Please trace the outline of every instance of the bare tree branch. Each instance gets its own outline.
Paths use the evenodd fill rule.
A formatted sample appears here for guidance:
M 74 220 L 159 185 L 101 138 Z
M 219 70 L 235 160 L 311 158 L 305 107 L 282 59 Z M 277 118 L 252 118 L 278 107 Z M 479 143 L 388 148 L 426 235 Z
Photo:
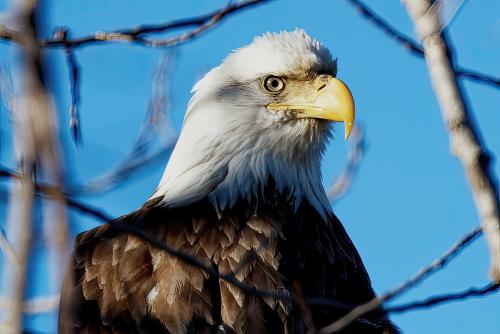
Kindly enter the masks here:
M 60 185 L 62 181 L 57 138 L 55 134 L 56 123 L 50 98 L 45 90 L 44 64 L 41 57 L 37 34 L 40 23 L 40 17 L 36 1 L 26 0 L 19 0 L 12 11 L 16 16 L 20 31 L 22 51 L 22 88 L 22 93 L 11 103 L 14 123 L 15 143 L 19 165 L 18 184 L 13 186 L 9 204 L 8 233 L 19 262 L 19 270 L 5 269 L 5 280 L 9 286 L 8 291 L 11 295 L 12 305 L 5 319 L 5 326 L 13 333 L 20 333 L 22 329 L 22 308 L 26 279 L 27 265 L 31 242 L 32 228 L 32 212 L 34 204 L 35 186 L 35 163 L 39 168 L 40 176 L 52 182 L 57 185 L 56 190 L 61 189 Z M 65 228 L 64 199 L 60 191 L 55 191 L 51 207 L 44 207 L 45 217 L 49 216 L 44 225 L 46 236 L 52 240 L 54 249 L 52 253 L 56 258 L 63 259 L 67 244 L 58 241 L 66 240 Z M 53 267 L 57 271 L 63 263 L 59 263 Z
M 12 245 L 8 240 L 5 233 L 4 229 L 0 227 L 0 248 L 3 252 L 5 255 L 6 259 L 7 259 L 14 265 L 15 269 L 16 270 L 20 270 L 20 262 L 18 257 Z
M 412 54 L 420 58 L 424 58 L 424 49 L 418 42 L 398 30 L 370 8 L 361 0 L 345 0 L 356 9 L 357 9 L 360 14 L 387 35 L 401 45 Z M 467 79 L 499 88 L 500 86 L 500 78 L 460 66 L 455 66 L 456 75 Z
M 48 39 L 37 41 L 40 47 L 63 47 L 65 51 L 70 71 L 72 102 L 70 109 L 70 130 L 75 141 L 78 145 L 81 139 L 79 110 L 78 108 L 80 99 L 79 90 L 79 68 L 73 48 L 94 44 L 101 45 L 105 42 L 129 42 L 145 46 L 166 48 L 187 42 L 197 37 L 203 33 L 219 24 L 224 18 L 263 3 L 273 1 L 271 0 L 248 0 L 232 3 L 211 13 L 200 16 L 172 21 L 166 23 L 151 25 L 144 25 L 134 28 L 124 29 L 108 32 L 98 32 L 89 36 L 73 39 L 68 39 L 69 31 L 67 28 L 61 28 L 57 30 L 52 39 Z M 0 40 L 22 44 L 24 41 L 19 31 L 0 24 Z M 145 37 L 145 35 L 150 34 L 162 33 L 175 30 L 188 28 L 193 27 L 193 29 L 175 36 L 167 38 L 153 38 Z M 151 156 L 148 160 L 153 161 L 155 156 Z M 160 156 L 165 150 L 155 155 Z
M 48 39 L 40 41 L 40 47 L 77 47 L 86 46 L 91 44 L 98 45 L 113 41 L 120 42 L 128 42 L 144 46 L 153 47 L 170 47 L 175 45 L 184 43 L 195 38 L 220 23 L 224 18 L 233 14 L 266 2 L 270 2 L 272 0 L 247 0 L 245 1 L 231 3 L 224 7 L 211 13 L 200 16 L 172 21 L 166 23 L 151 25 L 144 25 L 134 28 L 124 29 L 107 32 L 97 32 L 88 36 L 72 39 Z M 0 25 L 0 40 L 20 43 L 22 40 L 17 32 L 5 26 Z M 194 27 L 193 29 L 173 37 L 162 39 L 160 38 L 156 39 L 145 37 L 143 35 L 160 33 L 190 27 Z
M 365 140 L 363 131 L 359 126 L 355 126 L 351 135 L 350 146 L 348 156 L 348 160 L 344 169 L 327 190 L 327 196 L 331 202 L 335 202 L 344 197 L 350 188 L 358 170 L 359 166 L 362 161 L 365 149 Z
M 435 13 L 428 11 L 431 4 L 430 0 L 405 0 L 405 4 L 419 34 L 424 46 L 426 60 L 435 93 L 438 99 L 444 120 L 448 129 L 451 149 L 452 153 L 458 158 L 462 165 L 471 188 L 478 214 L 489 246 L 491 258 L 490 273 L 493 281 L 500 282 L 500 211 L 498 187 L 497 179 L 491 168 L 491 157 L 486 148 L 486 143 L 481 139 L 480 130 L 473 121 L 473 117 L 466 104 L 464 94 L 457 83 L 449 45 L 441 33 L 439 18 Z
M 442 269 L 466 247 L 481 235 L 482 230 L 479 226 L 463 237 L 454 245 L 442 255 L 429 264 L 420 269 L 415 275 L 395 288 L 381 295 L 374 298 L 366 303 L 357 306 L 344 316 L 336 321 L 320 330 L 321 334 L 333 333 L 341 330 L 346 327 L 352 322 L 366 314 L 376 309 L 386 302 L 405 292 L 419 283 L 437 271 Z
M 81 143 L 81 133 L 79 109 L 80 99 L 80 67 L 78 64 L 75 53 L 72 47 L 64 44 L 64 49 L 69 69 L 69 75 L 71 91 L 71 103 L 69 111 L 70 115 L 70 122 L 69 126 L 74 141 L 77 145 Z M 55 38 L 61 40 L 67 40 L 69 32 L 63 28 L 59 28 L 54 34 Z

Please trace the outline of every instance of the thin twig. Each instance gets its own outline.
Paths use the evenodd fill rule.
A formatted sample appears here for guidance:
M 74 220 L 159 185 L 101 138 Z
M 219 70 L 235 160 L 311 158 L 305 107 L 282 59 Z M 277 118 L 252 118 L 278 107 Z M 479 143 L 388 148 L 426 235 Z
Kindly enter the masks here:
M 109 32 L 97 32 L 91 35 L 83 37 L 65 40 L 57 39 L 46 39 L 40 41 L 40 47 L 58 47 L 62 46 L 75 47 L 80 47 L 90 45 L 102 45 L 106 42 L 116 41 L 117 42 L 127 42 L 150 47 L 169 47 L 186 42 L 195 38 L 216 25 L 224 18 L 234 13 L 242 11 L 263 3 L 273 1 L 271 0 L 247 0 L 245 1 L 231 3 L 224 7 L 208 14 L 191 18 L 181 19 L 159 24 L 149 25 L 144 25 L 134 28 L 122 29 Z M 22 40 L 16 31 L 5 26 L 0 25 L 0 40 L 21 43 Z M 143 35 L 161 33 L 190 27 L 194 27 L 193 29 L 173 37 L 162 39 L 160 38 L 156 39 L 145 37 Z
M 333 333 L 347 327 L 351 322 L 376 309 L 386 302 L 407 291 L 421 282 L 432 274 L 443 268 L 467 246 L 475 240 L 481 235 L 482 230 L 479 226 L 463 237 L 442 255 L 429 264 L 420 269 L 416 274 L 395 288 L 381 295 L 374 298 L 366 303 L 360 305 L 351 310 L 349 313 L 331 324 L 321 329 L 320 333 L 324 334 L 329 333 Z
M 423 309 L 427 309 L 446 303 L 457 301 L 462 301 L 469 298 L 474 297 L 480 297 L 499 292 L 500 290 L 500 284 L 492 282 L 483 287 L 477 288 L 473 287 L 463 291 L 452 293 L 435 296 L 430 297 L 423 300 L 411 302 L 399 305 L 385 307 L 385 311 L 389 313 L 402 313 L 414 310 Z
M 80 67 L 78 64 L 75 53 L 72 47 L 64 44 L 64 50 L 69 70 L 69 75 L 71 91 L 71 104 L 69 109 L 70 119 L 69 127 L 74 141 L 77 146 L 81 143 L 81 126 L 79 109 L 80 101 Z M 67 29 L 61 28 L 56 30 L 53 38 L 63 40 L 61 41 L 67 40 L 69 33 Z
M 5 256 L 5 258 L 9 260 L 15 267 L 15 270 L 20 270 L 20 261 L 17 255 L 13 246 L 8 240 L 5 233 L 4 229 L 0 226 L 0 248 L 3 252 Z
M 364 134 L 360 126 L 355 126 L 351 135 L 350 146 L 348 156 L 348 160 L 344 169 L 341 173 L 335 180 L 329 189 L 327 189 L 327 196 L 331 202 L 335 202 L 344 197 L 350 188 L 354 179 L 357 174 L 359 166 L 362 161 L 365 149 L 365 141 Z
M 477 211 L 490 251 L 490 274 L 493 281 L 500 283 L 500 210 L 498 180 L 491 166 L 492 156 L 488 151 L 486 143 L 482 138 L 480 128 L 475 124 L 470 108 L 466 102 L 465 94 L 458 85 L 454 69 L 450 43 L 441 32 L 441 26 L 437 14 L 429 11 L 431 0 L 405 0 L 404 2 L 417 30 L 424 47 L 426 60 L 434 91 L 438 100 L 445 123 L 447 127 L 452 152 L 460 161 L 471 189 Z
M 387 35 L 401 45 L 412 54 L 420 58 L 424 58 L 424 51 L 422 46 L 416 41 L 398 30 L 383 18 L 371 9 L 361 0 L 344 0 L 357 9 L 360 14 Z M 499 88 L 500 86 L 500 78 L 463 67 L 457 65 L 455 69 L 458 76 L 474 81 L 490 85 Z

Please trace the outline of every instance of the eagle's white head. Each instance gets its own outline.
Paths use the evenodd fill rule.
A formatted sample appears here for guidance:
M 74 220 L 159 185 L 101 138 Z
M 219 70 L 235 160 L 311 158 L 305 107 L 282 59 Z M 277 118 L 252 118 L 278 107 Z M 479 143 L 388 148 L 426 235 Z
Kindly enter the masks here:
M 258 198 L 269 183 L 275 185 L 277 191 L 288 194 L 295 208 L 306 199 L 325 218 L 331 209 L 321 181 L 320 163 L 325 146 L 330 136 L 330 121 L 345 121 L 345 134 L 347 139 L 354 121 L 354 104 L 351 94 L 345 85 L 335 78 L 337 66 L 328 49 L 300 29 L 292 32 L 268 33 L 255 39 L 251 44 L 236 50 L 227 57 L 222 64 L 210 71 L 194 86 L 182 130 L 159 185 L 153 197 L 163 196 L 162 204 L 171 207 L 185 206 L 206 197 L 220 213 L 240 200 L 252 200 Z

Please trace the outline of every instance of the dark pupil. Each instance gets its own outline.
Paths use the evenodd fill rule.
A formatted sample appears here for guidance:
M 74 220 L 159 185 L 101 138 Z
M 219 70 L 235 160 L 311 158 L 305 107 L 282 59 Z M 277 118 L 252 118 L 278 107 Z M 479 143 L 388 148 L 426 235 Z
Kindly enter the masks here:
M 277 88 L 279 85 L 279 84 L 278 80 L 275 79 L 271 81 L 271 85 L 273 88 Z

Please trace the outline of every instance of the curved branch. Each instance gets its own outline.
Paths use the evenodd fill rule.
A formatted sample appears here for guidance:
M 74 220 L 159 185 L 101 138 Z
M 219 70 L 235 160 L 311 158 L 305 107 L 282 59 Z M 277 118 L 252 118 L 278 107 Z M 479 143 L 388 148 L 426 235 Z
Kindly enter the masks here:
M 40 41 L 41 47 L 55 47 L 59 46 L 72 47 L 79 47 L 93 44 L 97 45 L 112 41 L 123 42 L 129 42 L 151 47 L 169 47 L 186 42 L 198 36 L 216 25 L 226 17 L 235 13 L 272 0 L 249 0 L 245 1 L 233 3 L 211 13 L 200 16 L 190 18 L 175 20 L 170 22 L 153 25 L 144 25 L 134 28 L 117 30 L 109 32 L 97 32 L 93 35 L 72 39 L 48 39 Z M 155 33 L 162 33 L 187 27 L 195 27 L 192 30 L 170 38 L 162 39 L 160 38 L 156 39 L 144 37 L 144 35 Z

